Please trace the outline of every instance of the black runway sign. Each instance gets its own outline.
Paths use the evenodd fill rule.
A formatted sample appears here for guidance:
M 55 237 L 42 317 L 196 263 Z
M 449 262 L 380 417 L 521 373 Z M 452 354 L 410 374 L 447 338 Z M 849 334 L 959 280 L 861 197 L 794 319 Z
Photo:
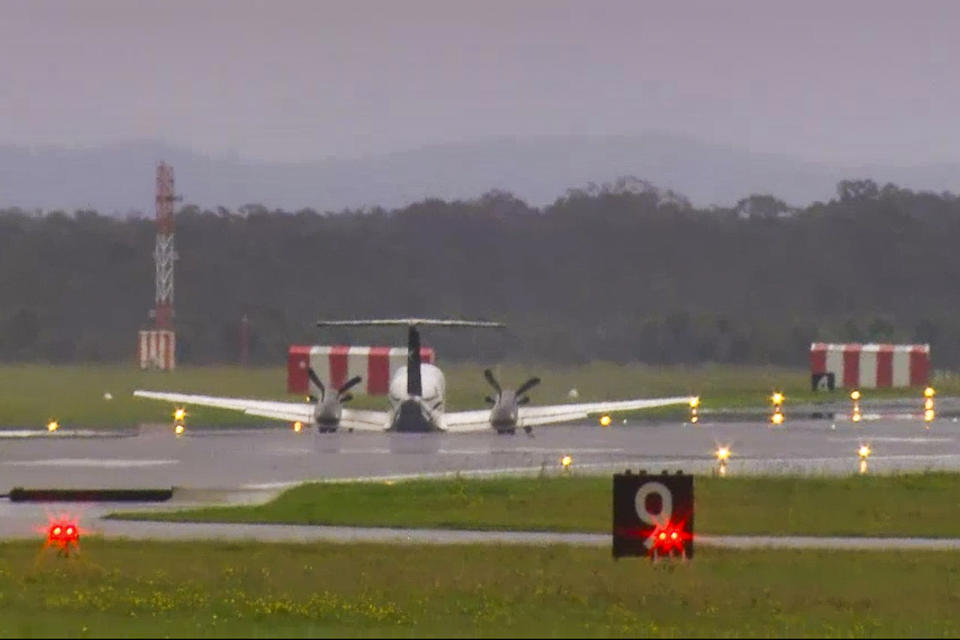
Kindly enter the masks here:
M 649 475 L 643 472 L 635 474 L 628 472 L 621 474 L 615 474 L 613 480 L 613 558 L 628 556 L 649 556 L 653 558 L 668 556 L 692 558 L 694 549 L 693 532 L 694 508 L 693 477 L 682 473 L 672 474 Z

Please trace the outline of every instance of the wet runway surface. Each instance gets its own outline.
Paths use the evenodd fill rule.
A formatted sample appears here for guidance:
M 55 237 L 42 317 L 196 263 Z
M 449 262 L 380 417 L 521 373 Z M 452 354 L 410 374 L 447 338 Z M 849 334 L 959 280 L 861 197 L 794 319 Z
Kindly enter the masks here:
M 426 476 L 560 473 L 562 456 L 572 456 L 571 473 L 608 473 L 629 468 L 657 473 L 663 470 L 708 473 L 718 468 L 714 450 L 721 444 L 733 451 L 726 470 L 729 475 L 753 473 L 858 473 L 858 447 L 865 442 L 873 450 L 868 462 L 869 474 L 906 470 L 960 470 L 960 424 L 950 419 L 934 421 L 928 429 L 921 420 L 879 419 L 856 424 L 846 421 L 796 420 L 775 428 L 764 422 L 719 422 L 699 425 L 639 422 L 602 428 L 594 422 L 537 428 L 533 436 L 486 433 L 463 435 L 443 434 L 295 433 L 292 429 L 190 430 L 177 437 L 167 425 L 106 435 L 73 436 L 67 431 L 34 437 L 0 438 L 0 494 L 15 488 L 178 488 L 173 501 L 136 508 L 173 508 L 208 503 L 256 502 L 266 500 L 285 487 L 310 480 L 382 479 Z M 107 512 L 134 507 L 130 504 L 117 505 L 62 503 L 28 504 L 0 501 L 0 537 L 30 536 L 46 514 L 68 511 L 92 520 Z M 104 527 L 121 529 L 120 523 L 98 520 Z
M 167 427 L 146 428 L 109 437 L 73 437 L 64 430 L 51 436 L 0 439 L 0 494 L 14 487 L 122 488 L 261 489 L 314 480 L 457 473 L 478 474 L 558 469 L 564 454 L 573 457 L 571 470 L 642 468 L 659 473 L 661 467 L 699 472 L 715 467 L 715 451 L 718 445 L 728 445 L 733 453 L 727 466 L 730 473 L 848 473 L 857 471 L 857 448 L 862 442 L 871 445 L 870 471 L 941 469 L 960 469 L 960 424 L 950 421 L 934 422 L 928 430 L 922 422 L 901 420 L 854 423 L 811 420 L 773 427 L 761 422 L 728 422 L 696 425 L 677 423 L 637 423 L 604 428 L 594 423 L 541 427 L 532 436 L 485 434 L 388 434 L 352 433 L 321 434 L 308 430 L 296 434 L 292 429 L 190 430 L 178 437 Z

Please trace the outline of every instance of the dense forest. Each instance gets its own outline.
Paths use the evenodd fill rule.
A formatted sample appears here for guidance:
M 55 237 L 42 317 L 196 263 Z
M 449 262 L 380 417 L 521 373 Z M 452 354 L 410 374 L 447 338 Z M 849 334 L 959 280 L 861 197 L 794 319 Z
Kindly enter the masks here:
M 960 258 L 960 198 L 950 193 L 915 192 L 866 180 L 840 182 L 835 199 L 796 209 L 770 195 L 751 195 L 730 208 L 695 209 L 684 197 L 631 177 L 570 191 L 549 206 L 535 209 L 508 193 L 494 191 L 470 201 L 425 200 L 397 210 L 280 211 L 257 205 L 211 211 L 187 205 L 177 211 L 176 318 L 179 360 L 183 363 L 237 362 L 241 317 L 249 318 L 249 362 L 282 364 L 289 343 L 399 344 L 404 337 L 399 332 L 317 330 L 313 323 L 320 318 L 390 317 L 408 315 L 494 319 L 508 323 L 508 329 L 496 332 L 435 330 L 424 335 L 442 360 L 639 361 L 651 363 L 744 362 L 805 366 L 810 341 L 929 341 L 936 368 L 960 367 Z M 91 211 L 43 212 L 0 209 L 0 359 L 7 361 L 133 361 L 137 330 L 148 326 L 153 299 L 155 227 L 150 213 L 121 220 Z

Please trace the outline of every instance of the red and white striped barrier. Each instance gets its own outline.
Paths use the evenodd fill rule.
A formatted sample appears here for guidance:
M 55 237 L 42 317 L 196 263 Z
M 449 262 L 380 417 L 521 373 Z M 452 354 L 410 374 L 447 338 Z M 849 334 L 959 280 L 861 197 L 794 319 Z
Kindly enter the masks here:
M 355 375 L 362 376 L 362 382 L 351 390 L 354 394 L 384 395 L 388 393 L 391 373 L 407 363 L 407 348 L 360 346 L 314 346 L 290 345 L 288 352 L 288 392 L 306 394 L 310 392 L 307 369 L 312 367 L 326 388 L 338 388 Z M 421 347 L 421 362 L 434 363 L 435 356 L 433 348 Z
M 812 375 L 833 373 L 836 388 L 866 388 L 921 386 L 928 384 L 930 372 L 930 344 L 901 345 L 885 344 L 840 344 L 812 343 L 810 349 L 810 363 Z
M 140 330 L 139 334 L 138 351 L 138 361 L 141 369 L 151 369 L 171 370 L 175 368 L 175 333 L 170 330 Z

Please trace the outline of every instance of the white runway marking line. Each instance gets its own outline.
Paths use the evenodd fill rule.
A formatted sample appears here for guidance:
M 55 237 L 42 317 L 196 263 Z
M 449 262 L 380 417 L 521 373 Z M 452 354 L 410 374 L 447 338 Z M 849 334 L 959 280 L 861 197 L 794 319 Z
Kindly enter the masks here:
M 1 464 L 12 466 L 21 466 L 25 467 L 40 466 L 103 468 L 128 468 L 158 466 L 180 464 L 180 460 L 139 460 L 76 458 L 58 458 L 56 459 L 34 460 L 6 461 Z
M 452 455 L 498 455 L 521 454 L 548 454 L 560 456 L 564 454 L 580 454 L 619 453 L 623 454 L 628 453 L 626 449 L 620 448 L 579 448 L 574 446 L 565 448 L 560 447 L 552 448 L 538 448 L 522 447 L 512 448 L 508 447 L 501 449 L 485 449 L 481 448 L 473 449 L 442 449 L 437 453 Z
M 559 447 L 519 447 L 512 449 L 498 449 L 495 453 L 507 453 L 511 452 L 522 453 L 580 453 L 584 454 L 593 453 L 626 453 L 627 451 L 622 448 L 583 448 L 573 446 L 565 448 Z
M 341 448 L 331 447 L 335 452 L 345 454 L 388 454 L 393 452 L 387 448 L 372 448 L 368 449 L 352 448 Z
M 263 483 L 255 484 L 249 484 L 241 486 L 241 490 L 274 490 L 290 488 L 298 485 L 307 483 L 308 481 L 303 482 L 295 481 L 284 481 L 282 482 Z
M 464 449 L 441 449 L 437 451 L 432 451 L 425 447 L 419 451 L 415 445 L 410 445 L 409 452 L 414 453 L 454 455 L 520 454 L 529 453 L 537 453 L 561 455 L 568 453 L 573 454 L 622 453 L 629 453 L 625 448 L 586 448 L 568 447 L 538 448 L 524 447 L 496 449 L 488 449 L 483 447 Z M 333 447 L 334 452 L 345 454 L 386 454 L 407 452 L 402 446 L 395 449 L 385 448 L 372 448 L 368 449 L 356 448 L 343 448 L 337 449 Z
M 2 429 L 0 432 L 0 438 L 8 438 L 12 439 L 25 438 L 39 438 L 62 439 L 74 437 L 75 438 L 107 438 L 120 437 L 128 434 L 122 432 L 105 430 L 100 431 L 92 430 L 59 430 L 55 432 L 50 432 L 46 430 L 16 430 Z
M 864 441 L 875 442 L 893 442 L 916 443 L 920 444 L 925 443 L 933 443 L 952 442 L 953 438 L 936 438 L 914 437 L 887 437 L 881 436 L 877 437 L 873 437 L 868 434 L 864 434 L 864 436 L 859 438 L 828 438 L 828 440 L 838 442 L 860 442 Z

